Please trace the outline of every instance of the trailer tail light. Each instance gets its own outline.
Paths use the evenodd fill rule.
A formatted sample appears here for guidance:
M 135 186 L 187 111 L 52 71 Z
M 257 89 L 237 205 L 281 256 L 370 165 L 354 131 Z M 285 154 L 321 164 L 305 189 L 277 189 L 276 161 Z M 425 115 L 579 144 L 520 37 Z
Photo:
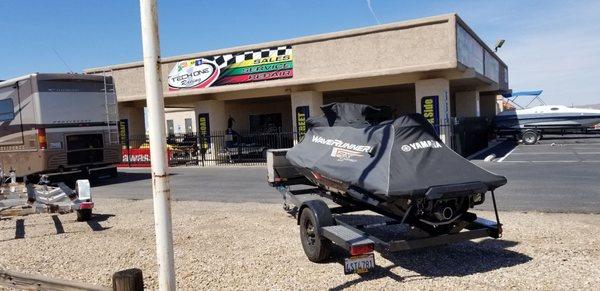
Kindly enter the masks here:
M 350 253 L 352 256 L 364 254 L 373 252 L 374 248 L 373 244 L 366 244 L 364 245 L 351 246 L 350 249 Z
M 80 209 L 92 209 L 94 207 L 94 203 L 92 202 L 81 202 L 79 206 Z
M 39 146 L 42 149 L 46 149 L 47 147 L 47 145 L 46 132 L 44 128 L 41 128 L 37 129 L 37 135 Z

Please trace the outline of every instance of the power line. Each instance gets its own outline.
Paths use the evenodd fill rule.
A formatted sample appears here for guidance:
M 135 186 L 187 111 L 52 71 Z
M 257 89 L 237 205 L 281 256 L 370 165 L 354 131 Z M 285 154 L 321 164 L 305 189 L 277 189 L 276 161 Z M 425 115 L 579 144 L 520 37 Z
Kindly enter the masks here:
M 377 24 L 381 24 L 381 23 L 374 10 L 371 3 L 371 0 L 366 0 L 367 4 L 368 7 L 371 13 L 375 20 L 376 20 Z
M 74 73 L 74 72 L 71 68 L 67 63 L 61 56 L 54 48 L 53 46 L 52 49 L 56 55 L 62 62 L 67 68 L 70 71 L 68 72 Z

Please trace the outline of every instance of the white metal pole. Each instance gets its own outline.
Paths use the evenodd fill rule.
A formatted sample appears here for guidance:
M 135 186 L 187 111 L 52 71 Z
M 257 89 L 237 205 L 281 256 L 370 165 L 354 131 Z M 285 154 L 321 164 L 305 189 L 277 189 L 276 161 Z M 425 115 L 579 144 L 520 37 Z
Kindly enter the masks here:
M 156 0 L 140 0 L 141 21 L 144 62 L 145 83 L 149 131 L 152 177 L 157 257 L 159 272 L 159 284 L 160 290 L 175 290 L 175 277 L 172 233 L 171 212 L 171 197 L 168 173 L 164 109 L 164 103 L 163 99 L 160 60 L 160 51 L 157 8 Z

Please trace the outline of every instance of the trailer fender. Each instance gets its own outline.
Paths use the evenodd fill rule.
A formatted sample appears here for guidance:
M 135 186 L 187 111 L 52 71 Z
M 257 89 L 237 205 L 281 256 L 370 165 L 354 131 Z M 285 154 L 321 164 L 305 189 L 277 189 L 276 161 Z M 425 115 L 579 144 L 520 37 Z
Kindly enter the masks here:
M 304 209 L 308 208 L 313 211 L 316 219 L 316 228 L 318 233 L 321 234 L 321 228 L 325 226 L 330 226 L 335 224 L 333 217 L 329 208 L 326 203 L 321 200 L 314 199 L 316 200 L 311 200 L 305 201 L 300 205 L 297 216 L 297 224 L 300 225 L 300 217 Z

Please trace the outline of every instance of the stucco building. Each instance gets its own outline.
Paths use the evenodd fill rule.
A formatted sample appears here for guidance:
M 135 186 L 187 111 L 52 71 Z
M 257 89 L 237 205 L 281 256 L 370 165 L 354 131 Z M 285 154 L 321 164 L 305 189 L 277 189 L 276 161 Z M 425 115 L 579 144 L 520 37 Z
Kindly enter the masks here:
M 162 76 L 166 106 L 171 108 L 167 114 L 172 132 L 222 131 L 227 129 L 230 116 L 235 120 L 235 131 L 302 131 L 304 118 L 321 114 L 319 106 L 333 101 L 351 102 L 391 106 L 396 114 L 419 112 L 425 114 L 438 128 L 442 138 L 447 142 L 453 133 L 449 124 L 453 117 L 493 116 L 496 111 L 496 95 L 509 89 L 507 66 L 455 13 L 401 22 L 344 31 L 223 49 L 186 55 L 162 58 Z M 141 61 L 84 70 L 89 74 L 107 74 L 113 76 L 118 96 L 120 117 L 128 122 L 130 136 L 145 134 L 144 121 L 145 102 L 143 65 Z

